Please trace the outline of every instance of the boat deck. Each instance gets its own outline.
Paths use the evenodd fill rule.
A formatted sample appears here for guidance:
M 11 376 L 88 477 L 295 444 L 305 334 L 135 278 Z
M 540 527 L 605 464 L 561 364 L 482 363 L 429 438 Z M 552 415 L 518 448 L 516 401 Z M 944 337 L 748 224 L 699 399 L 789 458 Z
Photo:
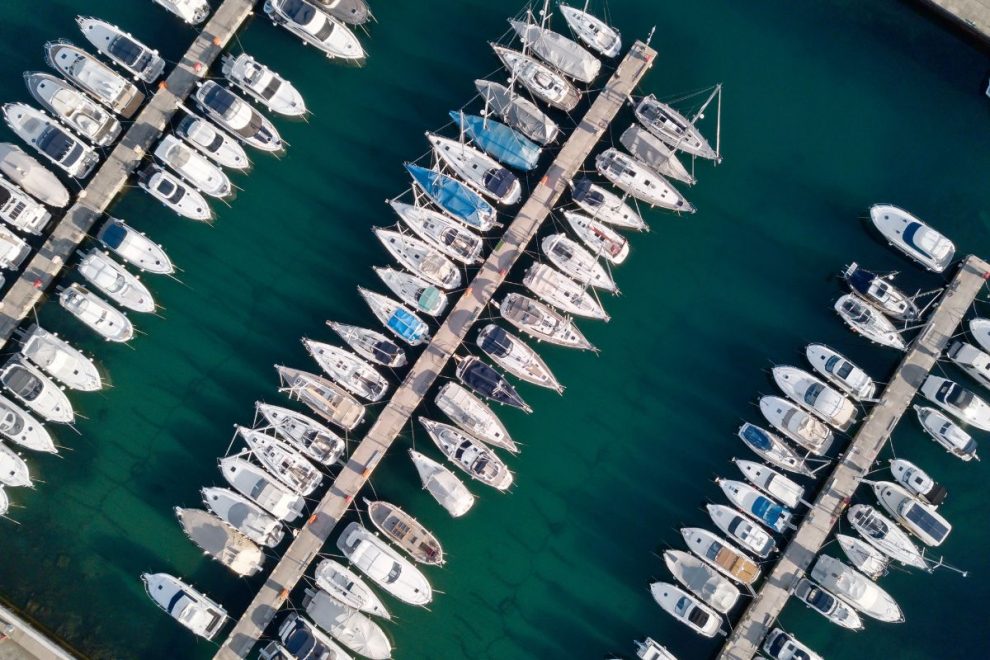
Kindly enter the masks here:
M 928 322 L 909 348 L 892 378 L 822 488 L 814 504 L 728 639 L 718 657 L 722 660 L 746 660 L 754 656 L 785 605 L 792 591 L 812 563 L 847 506 L 854 492 L 869 472 L 895 427 L 952 337 L 967 311 L 990 277 L 990 264 L 973 255 L 964 260 Z
M 566 189 L 568 181 L 576 174 L 638 83 L 652 66 L 656 52 L 644 43 L 636 42 L 563 146 L 541 181 L 534 189 L 498 243 L 405 378 L 316 508 L 308 524 L 300 531 L 214 657 L 219 660 L 247 657 L 257 641 L 326 541 L 378 464 L 406 425 L 431 386 L 465 339 L 467 334 Z
M 251 13 L 255 2 L 251 0 L 224 0 L 211 17 L 178 64 L 137 116 L 129 128 L 100 166 L 62 218 L 55 223 L 49 236 L 25 266 L 0 302 L 0 348 L 6 345 L 16 328 L 40 300 L 92 228 L 123 188 L 131 174 L 137 169 L 149 148 L 160 138 L 172 116 L 201 79 L 205 76 L 213 62 Z

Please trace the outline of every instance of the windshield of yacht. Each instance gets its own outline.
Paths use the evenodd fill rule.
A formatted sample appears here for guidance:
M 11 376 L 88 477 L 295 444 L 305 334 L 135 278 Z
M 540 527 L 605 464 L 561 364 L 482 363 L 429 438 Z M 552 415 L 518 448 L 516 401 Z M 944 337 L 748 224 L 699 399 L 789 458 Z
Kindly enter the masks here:
M 824 389 L 824 386 L 820 383 L 812 383 L 805 392 L 803 399 L 805 403 L 811 406 L 814 406 L 816 400 Z
M 122 62 L 134 68 L 139 70 L 146 66 L 150 57 L 146 56 L 142 58 L 141 55 L 145 53 L 145 50 L 133 41 L 123 36 L 116 36 L 110 43 L 108 47 L 108 52 Z
M 312 21 L 316 14 L 316 9 L 311 5 L 301 0 L 286 0 L 282 4 L 282 10 L 293 21 L 301 25 L 306 25 Z
M 38 140 L 38 147 L 55 161 L 69 165 L 73 164 L 78 158 L 82 150 L 81 146 L 79 145 L 66 134 L 54 127 L 49 127 L 43 133 Z
M 936 396 L 941 401 L 946 402 L 958 408 L 965 409 L 972 403 L 975 397 L 973 393 L 955 383 L 947 382 L 940 387 Z

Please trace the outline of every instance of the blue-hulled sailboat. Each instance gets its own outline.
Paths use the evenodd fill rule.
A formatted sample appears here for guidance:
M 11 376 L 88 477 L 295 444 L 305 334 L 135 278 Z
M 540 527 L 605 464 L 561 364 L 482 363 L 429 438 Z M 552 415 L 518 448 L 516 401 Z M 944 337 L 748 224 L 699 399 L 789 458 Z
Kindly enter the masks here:
M 469 226 L 484 231 L 490 230 L 494 225 L 496 217 L 495 209 L 477 193 L 455 179 L 430 169 L 407 163 L 405 167 L 419 188 L 438 206 Z
M 541 152 L 541 147 L 505 124 L 476 115 L 468 115 L 452 110 L 449 115 L 454 121 L 476 145 L 504 165 L 526 171 L 533 170 L 537 165 Z

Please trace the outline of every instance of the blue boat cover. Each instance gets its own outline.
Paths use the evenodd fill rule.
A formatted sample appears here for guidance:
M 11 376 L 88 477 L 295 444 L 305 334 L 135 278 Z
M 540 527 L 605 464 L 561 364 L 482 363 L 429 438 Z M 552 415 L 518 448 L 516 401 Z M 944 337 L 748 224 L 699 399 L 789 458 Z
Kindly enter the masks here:
M 778 522 L 784 513 L 784 507 L 776 504 L 762 496 L 758 496 L 752 506 L 752 512 L 761 519 L 771 525 L 776 526 Z
M 425 334 L 426 328 L 425 324 L 412 314 L 400 308 L 395 310 L 389 319 L 387 325 L 402 338 L 411 343 L 421 340 Z
M 122 243 L 127 234 L 127 230 L 117 223 L 111 222 L 103 229 L 101 237 L 102 241 L 108 246 L 115 249 L 119 247 Z
M 462 128 L 467 136 L 479 147 L 501 163 L 520 170 L 529 171 L 535 168 L 541 154 L 541 148 L 535 143 L 505 124 L 475 115 L 464 115 L 456 111 L 450 111 L 450 115 L 454 122 Z
M 463 184 L 452 178 L 435 171 L 411 164 L 406 164 L 407 170 L 422 190 L 439 206 L 451 214 L 473 227 L 482 228 L 485 224 L 485 217 L 494 218 L 494 208 L 485 201 L 476 193 Z
M 772 446 L 772 442 L 767 434 L 760 428 L 747 423 L 741 431 L 744 439 L 756 448 L 766 451 L 770 450 Z
M 869 290 L 871 284 L 878 276 L 874 273 L 857 267 L 847 279 L 850 287 L 860 293 L 866 294 Z

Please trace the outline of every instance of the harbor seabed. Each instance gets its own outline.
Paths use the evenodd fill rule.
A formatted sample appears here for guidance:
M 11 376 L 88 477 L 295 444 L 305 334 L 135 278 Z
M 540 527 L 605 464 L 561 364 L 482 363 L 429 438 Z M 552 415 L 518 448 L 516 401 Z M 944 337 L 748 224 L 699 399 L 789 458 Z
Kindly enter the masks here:
M 629 0 L 610 3 L 610 17 L 630 43 L 658 25 L 652 44 L 661 54 L 643 89 L 667 100 L 721 81 L 725 84 L 722 121 L 724 165 L 698 164 L 698 185 L 685 191 L 700 212 L 684 218 L 648 211 L 652 233 L 633 236 L 631 256 L 615 273 L 623 296 L 602 299 L 613 321 L 580 323 L 601 356 L 540 345 L 540 351 L 567 389 L 564 396 L 522 386 L 535 414 L 500 411 L 523 453 L 509 459 L 517 484 L 508 496 L 473 487 L 480 501 L 467 517 L 453 521 L 420 487 L 405 451 L 393 451 L 376 473 L 372 492 L 412 513 L 442 540 L 449 562 L 427 574 L 440 594 L 429 612 L 394 604 L 399 620 L 387 626 L 399 658 L 597 658 L 609 651 L 631 653 L 631 639 L 650 634 L 683 658 L 710 657 L 719 644 L 701 640 L 661 612 L 647 593 L 648 580 L 665 574 L 656 546 L 681 546 L 677 526 L 707 524 L 701 503 L 721 500 L 711 476 L 728 473 L 743 449 L 733 434 L 741 418 L 757 421 L 756 392 L 770 393 L 769 364 L 795 361 L 809 340 L 830 344 L 884 381 L 900 357 L 851 335 L 830 309 L 841 288 L 833 274 L 853 259 L 874 271 L 899 270 L 904 290 L 931 289 L 945 280 L 922 272 L 882 244 L 861 219 L 872 202 L 893 202 L 924 218 L 955 241 L 962 254 L 990 255 L 987 173 L 990 169 L 986 51 L 909 2 L 738 5 L 720 0 L 670 4 Z M 114 387 L 96 395 L 71 395 L 83 415 L 78 434 L 58 428 L 64 458 L 29 457 L 38 489 L 11 491 L 17 525 L 4 523 L 0 593 L 73 646 L 96 658 L 209 658 L 217 646 L 196 640 L 147 601 L 137 575 L 147 570 L 178 574 L 239 614 L 259 582 L 236 579 L 186 541 L 171 508 L 198 505 L 200 486 L 220 483 L 214 461 L 226 451 L 235 423 L 250 422 L 254 400 L 282 403 L 272 364 L 310 365 L 298 337 L 331 338 L 325 319 L 372 325 L 355 286 L 377 287 L 371 267 L 388 261 L 368 228 L 393 221 L 383 201 L 408 185 L 401 163 L 427 151 L 422 131 L 447 123 L 447 113 L 473 96 L 473 80 L 498 67 L 486 43 L 502 33 L 519 3 L 437 0 L 424 13 L 422 2 L 373 2 L 378 21 L 362 39 L 371 54 L 365 68 L 339 67 L 256 15 L 234 42 L 294 82 L 315 113 L 308 123 L 275 120 L 290 147 L 282 161 L 252 153 L 255 168 L 233 181 L 244 189 L 210 228 L 179 219 L 137 190 L 124 194 L 110 210 L 161 242 L 182 271 L 181 282 L 144 276 L 163 308 L 162 318 L 133 316 L 142 333 L 131 348 L 104 344 L 51 303 L 38 309 L 41 323 L 97 356 Z M 942 512 L 956 525 L 943 554 L 971 576 L 894 572 L 882 584 L 905 610 L 906 625 L 872 623 L 860 635 L 839 630 L 794 602 L 783 613 L 782 625 L 827 658 L 978 658 L 990 644 L 983 613 L 990 591 L 985 565 L 985 466 L 949 458 L 907 417 L 894 434 L 892 447 L 951 488 Z M 80 12 L 110 20 L 175 60 L 196 34 L 150 2 L 52 1 L 40 17 L 35 3 L 20 0 L 0 6 L 6 38 L 0 44 L 0 79 L 5 101 L 29 100 L 20 73 L 44 68 L 41 45 L 51 38 L 78 38 L 72 18 Z M 432 455 L 431 442 L 411 426 L 404 441 Z M 632 121 L 626 110 L 614 129 Z

